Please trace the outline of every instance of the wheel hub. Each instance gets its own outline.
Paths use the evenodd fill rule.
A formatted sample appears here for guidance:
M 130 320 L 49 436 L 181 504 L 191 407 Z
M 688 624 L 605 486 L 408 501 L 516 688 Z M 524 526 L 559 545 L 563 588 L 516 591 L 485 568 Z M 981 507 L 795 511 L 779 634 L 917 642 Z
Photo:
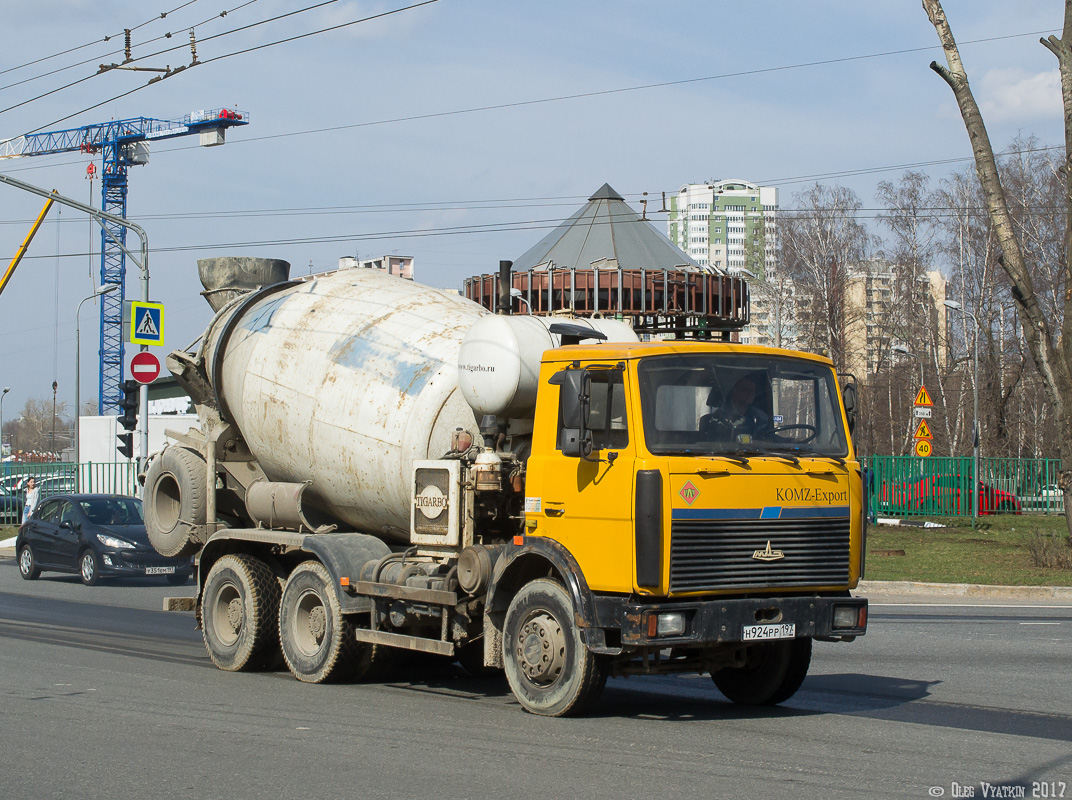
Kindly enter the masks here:
M 24 574 L 29 574 L 31 566 L 31 557 L 28 549 L 24 549 L 20 558 L 20 565 L 21 569 Z
M 231 599 L 227 606 L 227 622 L 235 633 L 239 632 L 242 626 L 243 616 L 243 604 L 240 597 L 236 597 Z
M 317 642 L 322 640 L 326 632 L 326 614 L 323 606 L 317 606 L 311 610 L 308 616 L 308 624 L 310 632 Z
M 543 683 L 552 683 L 561 675 L 565 661 L 566 642 L 560 624 L 548 613 L 540 613 L 527 620 L 522 627 L 518 637 L 517 648 L 518 663 L 525 674 L 531 680 Z

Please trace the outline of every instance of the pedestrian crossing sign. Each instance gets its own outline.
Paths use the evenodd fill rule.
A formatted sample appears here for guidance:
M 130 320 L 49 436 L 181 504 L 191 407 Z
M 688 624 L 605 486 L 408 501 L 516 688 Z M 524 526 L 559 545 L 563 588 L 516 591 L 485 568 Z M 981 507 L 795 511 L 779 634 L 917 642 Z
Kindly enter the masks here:
M 129 340 L 133 344 L 154 345 L 163 345 L 164 339 L 164 304 L 157 303 L 133 301 L 131 307 L 130 324 L 131 324 Z

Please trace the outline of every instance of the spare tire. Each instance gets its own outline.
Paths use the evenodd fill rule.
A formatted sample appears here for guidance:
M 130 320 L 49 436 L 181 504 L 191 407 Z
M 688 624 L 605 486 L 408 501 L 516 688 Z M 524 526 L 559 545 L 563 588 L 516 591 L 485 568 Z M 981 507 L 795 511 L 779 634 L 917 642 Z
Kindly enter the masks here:
M 204 541 L 204 529 L 207 519 L 207 481 L 205 460 L 196 452 L 187 448 L 171 446 L 154 458 L 147 471 L 143 496 L 144 519 L 150 544 L 163 556 L 184 557 L 197 553 Z

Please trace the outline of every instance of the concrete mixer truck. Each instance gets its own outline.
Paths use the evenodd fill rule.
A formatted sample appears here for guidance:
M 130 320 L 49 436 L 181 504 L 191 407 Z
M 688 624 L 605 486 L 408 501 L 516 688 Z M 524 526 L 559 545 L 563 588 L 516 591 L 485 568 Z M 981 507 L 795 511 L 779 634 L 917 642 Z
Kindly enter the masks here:
M 860 464 L 852 445 L 855 387 L 842 388 L 829 358 L 717 341 L 639 341 L 630 326 L 614 320 L 493 314 L 463 297 L 363 268 L 297 281 L 287 280 L 285 263 L 254 259 L 208 259 L 199 266 L 216 315 L 195 347 L 170 354 L 167 366 L 189 392 L 199 413 L 199 427 L 168 433 L 174 443 L 152 457 L 142 475 L 146 525 L 155 548 L 165 555 L 198 555 L 198 597 L 172 599 L 171 607 L 195 610 L 209 656 L 221 670 L 255 669 L 281 661 L 303 682 L 368 678 L 386 658 L 416 652 L 455 658 L 472 671 L 503 670 L 517 701 L 530 713 L 557 716 L 581 713 L 598 697 L 608 676 L 708 672 L 723 695 L 740 704 L 778 704 L 795 693 L 808 671 L 813 642 L 848 642 L 866 632 L 867 600 L 851 595 L 863 573 L 865 517 Z

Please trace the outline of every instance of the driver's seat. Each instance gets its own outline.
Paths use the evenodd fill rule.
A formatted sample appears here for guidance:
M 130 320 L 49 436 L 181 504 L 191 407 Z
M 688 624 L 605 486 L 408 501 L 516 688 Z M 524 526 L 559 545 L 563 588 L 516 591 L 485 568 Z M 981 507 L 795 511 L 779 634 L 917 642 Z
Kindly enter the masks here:
M 721 407 L 724 399 L 721 390 L 716 386 L 712 386 L 706 401 L 707 406 L 713 411 L 701 416 L 699 422 L 699 433 L 702 440 L 730 440 L 733 435 L 733 427 Z

